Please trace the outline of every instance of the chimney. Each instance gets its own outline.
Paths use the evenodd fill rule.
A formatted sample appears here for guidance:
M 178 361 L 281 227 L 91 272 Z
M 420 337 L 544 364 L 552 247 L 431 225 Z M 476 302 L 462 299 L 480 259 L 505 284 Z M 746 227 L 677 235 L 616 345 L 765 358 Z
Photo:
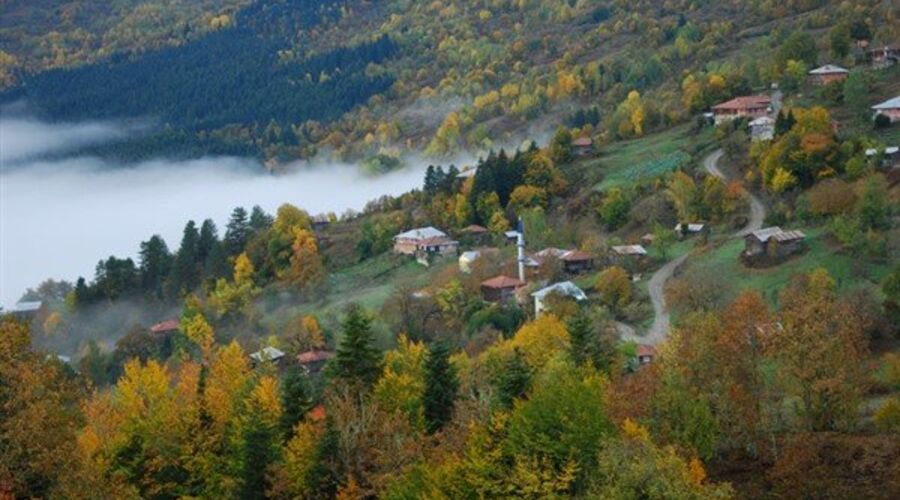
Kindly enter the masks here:
M 519 281 L 526 281 L 525 276 L 525 248 L 524 225 L 521 216 L 518 220 L 517 250 L 518 274 Z

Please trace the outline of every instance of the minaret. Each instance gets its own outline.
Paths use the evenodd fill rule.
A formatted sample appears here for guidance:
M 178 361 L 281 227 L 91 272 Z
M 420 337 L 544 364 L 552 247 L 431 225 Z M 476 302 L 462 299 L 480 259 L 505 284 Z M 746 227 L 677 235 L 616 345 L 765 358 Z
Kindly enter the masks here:
M 517 233 L 518 231 L 517 241 L 518 257 L 517 255 L 518 269 L 518 277 L 520 281 L 525 281 L 525 248 L 524 225 L 521 216 L 518 220 Z

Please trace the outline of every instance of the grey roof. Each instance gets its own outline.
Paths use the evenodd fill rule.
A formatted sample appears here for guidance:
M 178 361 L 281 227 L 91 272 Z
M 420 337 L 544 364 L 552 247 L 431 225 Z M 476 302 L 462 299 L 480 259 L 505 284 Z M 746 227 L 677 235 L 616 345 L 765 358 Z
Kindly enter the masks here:
M 875 105 L 871 109 L 878 110 L 896 109 L 900 108 L 900 96 L 895 97 Z
M 836 65 L 831 64 L 827 64 L 812 70 L 808 73 L 812 75 L 835 74 L 845 74 L 850 72 L 846 69 Z
M 413 229 L 395 236 L 394 239 L 407 239 L 418 240 L 441 237 L 447 237 L 447 234 L 433 227 L 429 226 L 428 227 Z
M 688 232 L 699 232 L 703 230 L 705 224 L 695 223 L 688 223 L 687 228 Z M 682 224 L 680 223 L 675 226 L 674 230 L 678 232 L 682 231 Z
M 11 310 L 11 312 L 16 313 L 33 312 L 38 310 L 42 307 L 43 303 L 42 301 L 23 301 L 15 304 Z
M 564 281 L 546 287 L 531 294 L 538 299 L 542 299 L 547 295 L 551 293 L 557 293 L 574 298 L 579 301 L 588 299 L 585 292 L 576 285 L 570 281 Z
M 267 361 L 276 361 L 281 358 L 285 356 L 284 352 L 276 348 L 268 346 L 250 355 L 253 360 L 258 362 Z
M 805 234 L 801 231 L 796 230 L 784 231 L 777 226 L 761 229 L 752 233 L 752 236 L 764 243 L 771 239 L 773 239 L 780 242 L 789 241 L 805 238 Z
M 647 253 L 646 249 L 641 245 L 625 245 L 623 246 L 613 246 L 612 249 L 615 252 L 621 255 L 646 255 Z
M 507 231 L 503 234 L 508 238 L 516 238 L 519 236 L 519 232 L 514 230 L 509 230 L 511 231 Z

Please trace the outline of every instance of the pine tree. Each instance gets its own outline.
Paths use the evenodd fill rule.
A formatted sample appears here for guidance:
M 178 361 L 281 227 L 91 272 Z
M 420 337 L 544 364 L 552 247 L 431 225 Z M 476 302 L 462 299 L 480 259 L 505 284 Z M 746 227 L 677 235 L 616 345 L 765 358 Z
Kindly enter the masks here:
M 268 214 L 259 206 L 255 205 L 252 209 L 249 221 L 249 227 L 253 233 L 256 233 L 267 229 L 274 223 L 274 218 Z
M 451 420 L 459 385 L 459 383 L 455 369 L 449 362 L 450 346 L 444 342 L 435 342 L 430 348 L 425 365 L 425 388 L 423 396 L 423 404 L 426 430 L 430 433 L 436 432 Z
M 198 263 L 203 265 L 215 246 L 219 243 L 217 227 L 211 219 L 206 219 L 202 224 L 199 234 L 197 255 Z
M 371 319 L 357 304 L 353 304 L 348 307 L 347 313 L 342 325 L 343 336 L 337 350 L 332 371 L 334 377 L 352 384 L 358 384 L 363 388 L 370 388 L 381 374 L 381 354 L 374 346 L 374 335 L 371 328 Z
M 170 271 L 173 259 L 164 240 L 158 235 L 153 235 L 149 240 L 141 243 L 140 248 L 140 277 L 142 290 L 153 297 L 161 300 L 163 297 L 163 284 Z
M 567 329 L 570 337 L 571 355 L 572 358 L 579 366 L 590 360 L 590 351 L 592 340 L 592 325 L 590 319 L 582 308 L 567 322 Z
M 167 294 L 170 299 L 178 298 L 182 293 L 194 290 L 200 284 L 200 270 L 198 264 L 198 249 L 199 235 L 194 221 L 189 221 L 184 229 L 180 248 L 174 260 L 167 284 Z
M 283 411 L 281 418 L 281 425 L 282 431 L 288 438 L 292 436 L 295 425 L 300 422 L 310 407 L 310 401 L 307 394 L 306 381 L 306 377 L 299 367 L 295 365 L 290 368 L 285 375 L 282 381 L 281 390 L 281 395 Z
M 246 245 L 249 239 L 250 231 L 250 226 L 248 222 L 246 210 L 242 207 L 236 207 L 233 211 L 226 227 L 226 231 L 223 242 L 228 256 L 235 256 L 243 252 Z
M 496 383 L 498 394 L 498 399 L 501 405 L 507 408 L 511 408 L 515 400 L 524 396 L 530 388 L 533 374 L 531 369 L 524 357 L 520 349 L 516 348 L 513 352 L 513 356 L 507 361 L 498 376 Z

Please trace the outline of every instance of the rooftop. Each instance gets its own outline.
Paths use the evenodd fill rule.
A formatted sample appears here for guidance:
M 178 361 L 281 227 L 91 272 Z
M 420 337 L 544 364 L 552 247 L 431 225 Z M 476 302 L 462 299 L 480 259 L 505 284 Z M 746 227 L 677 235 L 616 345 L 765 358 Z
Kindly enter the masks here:
M 593 142 L 591 138 L 586 136 L 585 136 L 574 139 L 572 142 L 572 145 L 578 147 L 583 147 L 592 146 Z
M 250 354 L 250 356 L 253 360 L 258 362 L 267 361 L 277 361 L 285 356 L 284 352 L 276 348 L 268 346 L 254 353 Z
M 33 312 L 38 310 L 42 307 L 43 303 L 42 301 L 22 301 L 24 302 L 19 302 L 14 305 L 10 312 L 17 313 Z
M 463 229 L 462 232 L 466 233 L 475 234 L 479 234 L 488 232 L 488 229 L 480 225 L 472 224 Z
M 308 350 L 297 355 L 297 361 L 301 364 L 306 364 L 319 362 L 328 360 L 334 356 L 334 353 L 330 351 L 319 349 Z
M 641 245 L 626 245 L 622 246 L 613 246 L 612 249 L 615 252 L 621 255 L 647 255 L 647 250 Z
M 728 101 L 719 104 L 712 107 L 713 110 L 733 110 L 753 108 L 768 107 L 771 102 L 771 98 L 767 96 L 758 95 L 756 96 L 747 96 L 737 97 Z
M 814 69 L 809 72 L 810 75 L 816 75 L 839 74 L 845 74 L 850 72 L 846 69 L 840 66 L 829 64 L 827 64 L 815 69 Z
M 784 231 L 777 226 L 761 229 L 752 233 L 752 236 L 764 243 L 771 239 L 781 242 L 801 239 L 805 238 L 805 233 L 796 230 Z
M 164 333 L 177 330 L 180 326 L 178 320 L 171 319 L 156 324 L 150 327 L 151 333 Z
M 433 227 L 429 226 L 428 227 L 413 229 L 395 236 L 394 239 L 405 239 L 420 240 L 430 238 L 447 237 L 447 234 Z
M 527 285 L 525 282 L 518 279 L 509 277 L 504 275 L 501 275 L 487 280 L 481 283 L 481 286 L 488 288 L 494 289 L 517 288 Z
M 565 281 L 554 284 L 532 293 L 532 295 L 539 300 L 552 293 L 556 293 L 574 298 L 579 301 L 588 299 L 585 292 L 576 285 L 570 281 Z
M 898 96 L 887 100 L 881 103 L 872 106 L 872 109 L 877 110 L 881 110 L 896 109 L 900 108 L 900 96 Z
M 578 262 L 591 260 L 593 257 L 588 253 L 576 250 L 566 252 L 563 256 L 561 260 L 568 262 Z
M 645 344 L 639 344 L 636 349 L 636 353 L 638 357 L 648 356 L 652 357 L 656 355 L 656 349 L 654 346 Z

